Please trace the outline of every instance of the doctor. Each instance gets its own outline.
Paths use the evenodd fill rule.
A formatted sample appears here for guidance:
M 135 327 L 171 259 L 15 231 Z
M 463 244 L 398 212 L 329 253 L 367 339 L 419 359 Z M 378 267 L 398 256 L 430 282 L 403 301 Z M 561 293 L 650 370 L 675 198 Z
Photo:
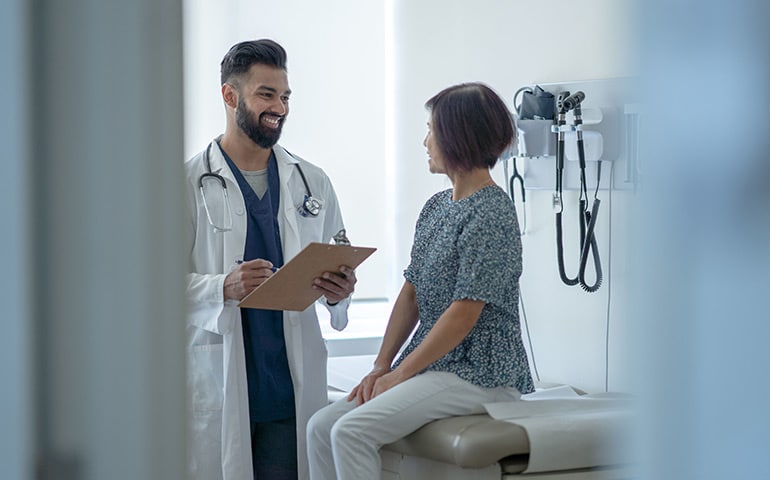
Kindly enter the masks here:
M 186 287 L 190 309 L 187 327 L 188 353 L 188 382 L 191 398 L 191 427 L 190 478 L 207 480 L 280 479 L 308 478 L 305 438 L 308 417 L 327 403 L 326 351 L 313 305 L 303 312 L 285 312 L 238 308 L 238 302 L 310 242 L 328 242 L 344 228 L 336 194 L 324 171 L 277 145 L 290 105 L 285 50 L 271 39 L 238 43 L 229 50 L 221 64 L 221 92 L 226 111 L 226 132 L 185 164 L 190 221 L 189 232 L 190 271 Z M 347 325 L 347 307 L 357 279 L 353 270 L 341 265 L 339 272 L 326 272 L 312 285 L 323 294 L 320 300 L 330 311 L 332 326 L 340 331 Z

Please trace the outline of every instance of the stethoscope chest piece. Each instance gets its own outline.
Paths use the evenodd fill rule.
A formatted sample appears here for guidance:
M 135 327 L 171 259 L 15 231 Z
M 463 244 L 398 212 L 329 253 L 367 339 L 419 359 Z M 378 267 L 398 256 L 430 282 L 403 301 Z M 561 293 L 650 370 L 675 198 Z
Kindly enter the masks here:
M 304 217 L 316 217 L 320 212 L 322 207 L 322 203 L 312 195 L 309 185 L 302 169 L 300 167 L 298 162 L 295 165 L 304 185 L 306 192 L 302 205 L 298 209 L 299 214 Z
M 311 195 L 305 195 L 302 205 L 298 210 L 298 211 L 303 217 L 316 216 L 320 213 L 322 206 L 321 202 Z

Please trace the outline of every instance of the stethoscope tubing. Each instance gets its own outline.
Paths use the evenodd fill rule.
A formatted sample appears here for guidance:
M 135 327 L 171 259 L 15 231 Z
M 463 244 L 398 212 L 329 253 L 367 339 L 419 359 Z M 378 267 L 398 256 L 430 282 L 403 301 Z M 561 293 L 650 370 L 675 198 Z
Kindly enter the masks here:
M 230 210 L 228 191 L 225 178 L 217 173 L 213 173 L 210 160 L 210 154 L 214 141 L 210 142 L 205 151 L 203 160 L 206 168 L 206 172 L 202 173 L 198 179 L 198 183 L 207 217 L 209 222 L 216 232 L 221 232 L 230 231 L 232 227 L 232 214 Z M 204 191 L 203 185 L 205 178 L 212 178 L 217 180 L 221 185 L 223 189 L 223 194 L 230 219 L 230 226 L 217 227 L 210 214 Z M 298 161 L 295 165 L 303 183 L 306 193 L 302 205 L 298 210 L 299 214 L 305 217 L 314 217 L 318 216 L 322 207 L 322 203 L 313 196 L 307 179 Z M 287 151 L 287 153 L 296 159 L 293 154 Z

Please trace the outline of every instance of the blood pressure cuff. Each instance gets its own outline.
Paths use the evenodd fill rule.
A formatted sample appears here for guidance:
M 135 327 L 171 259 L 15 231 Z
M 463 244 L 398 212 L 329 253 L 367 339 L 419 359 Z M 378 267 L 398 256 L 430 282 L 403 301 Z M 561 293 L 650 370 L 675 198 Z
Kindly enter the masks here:
M 555 100 L 553 94 L 542 89 L 541 87 L 536 85 L 534 89 L 528 86 L 520 88 L 514 96 L 514 105 L 519 119 L 530 120 L 553 120 L 555 111 Z M 522 95 L 520 105 L 516 105 L 518 95 Z

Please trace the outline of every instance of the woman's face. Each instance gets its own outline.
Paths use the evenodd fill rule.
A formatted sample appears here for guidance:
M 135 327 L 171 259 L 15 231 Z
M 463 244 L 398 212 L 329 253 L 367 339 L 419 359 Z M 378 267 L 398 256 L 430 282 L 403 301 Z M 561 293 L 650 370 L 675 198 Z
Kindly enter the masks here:
M 423 143 L 427 150 L 428 156 L 428 165 L 431 173 L 442 173 L 446 174 L 445 162 L 442 154 L 438 146 L 435 138 L 432 132 L 432 117 L 428 123 L 428 130 Z

